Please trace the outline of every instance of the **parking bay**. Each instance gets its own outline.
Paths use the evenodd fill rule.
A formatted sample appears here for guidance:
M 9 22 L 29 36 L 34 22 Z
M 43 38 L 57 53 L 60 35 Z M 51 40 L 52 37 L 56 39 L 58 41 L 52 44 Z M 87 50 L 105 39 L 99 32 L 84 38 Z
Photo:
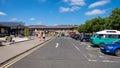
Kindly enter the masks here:
M 93 45 L 89 42 L 81 42 L 78 40 L 74 40 L 74 42 L 77 42 L 73 44 L 76 45 L 81 51 L 84 57 L 86 57 L 87 60 L 91 62 L 106 62 L 115 63 L 119 63 L 120 61 L 120 57 L 115 56 L 113 55 L 101 53 L 101 52 L 99 47 L 94 47 L 90 46 Z

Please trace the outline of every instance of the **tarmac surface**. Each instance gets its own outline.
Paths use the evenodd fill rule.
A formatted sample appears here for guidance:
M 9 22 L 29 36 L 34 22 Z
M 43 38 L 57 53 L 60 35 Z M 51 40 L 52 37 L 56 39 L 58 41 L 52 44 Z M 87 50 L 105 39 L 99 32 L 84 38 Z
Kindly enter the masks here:
M 68 37 L 53 37 L 55 38 L 51 38 L 53 39 L 49 41 L 44 44 L 43 44 L 38 48 L 34 51 L 26 55 L 27 54 L 22 55 L 25 57 L 18 57 L 18 61 L 13 61 L 13 63 L 10 63 L 6 65 L 2 68 L 120 68 L 120 59 L 119 57 L 107 55 L 100 52 L 99 48 L 94 48 L 90 46 L 92 44 L 89 42 L 80 42 L 79 40 L 75 40 Z
M 43 43 L 52 38 L 53 37 L 46 37 L 46 39 L 44 40 L 41 39 L 40 41 L 40 39 L 36 37 L 32 37 L 31 39 L 25 38 L 20 38 L 22 39 L 18 38 L 14 38 L 15 42 L 6 42 L 2 43 L 4 44 L 4 46 L 0 46 L 0 64 L 1 64 L 10 59 L 28 50 L 34 47 Z M 2 39 L 4 39 L 3 37 Z

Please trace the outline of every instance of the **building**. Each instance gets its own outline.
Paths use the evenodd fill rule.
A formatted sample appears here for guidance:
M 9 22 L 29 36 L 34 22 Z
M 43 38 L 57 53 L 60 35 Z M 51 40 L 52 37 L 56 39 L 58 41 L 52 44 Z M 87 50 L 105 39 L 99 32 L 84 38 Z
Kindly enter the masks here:
M 25 23 L 21 22 L 0 22 L 1 27 L 0 25 L 1 29 L 0 27 L 1 36 L 12 35 L 10 34 L 15 35 L 25 35 L 25 30 L 29 31 L 27 30 L 29 30 L 30 35 L 34 34 L 35 33 L 45 32 L 48 33 L 63 33 L 61 32 L 68 33 L 73 32 L 78 33 L 77 29 L 78 25 L 61 25 L 51 26 L 39 25 L 35 25 L 25 26 Z M 28 35 L 28 32 L 27 33 Z
M 4 26 L 1 24 L 0 25 L 0 37 L 3 37 L 7 35 L 10 35 L 10 31 L 9 33 L 10 30 L 10 27 Z
M 22 22 L 0 22 L 1 26 L 0 27 L 5 29 L 8 28 L 9 28 L 9 30 L 7 29 L 8 32 L 7 35 L 11 35 L 9 34 L 15 35 L 22 34 L 23 35 L 24 34 L 25 24 Z M 1 31 L 2 31 L 2 30 L 1 29 Z
M 53 33 L 59 33 L 64 32 L 69 33 L 70 32 L 74 32 L 78 33 L 77 29 L 78 27 L 78 25 L 62 25 L 52 26 L 38 25 L 31 25 L 27 27 L 29 28 L 31 33 L 35 31 L 37 32 L 41 32 L 45 31 Z

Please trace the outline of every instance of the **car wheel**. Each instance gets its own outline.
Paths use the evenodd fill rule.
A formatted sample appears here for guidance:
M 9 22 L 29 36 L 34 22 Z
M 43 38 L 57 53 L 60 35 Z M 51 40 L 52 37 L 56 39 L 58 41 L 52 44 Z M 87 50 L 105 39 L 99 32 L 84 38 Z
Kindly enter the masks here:
M 120 49 L 118 49 L 115 51 L 115 55 L 120 57 Z
M 96 46 L 92 44 L 92 45 L 89 46 L 94 47 Z
M 99 47 L 103 45 L 104 45 L 104 43 L 100 43 L 99 46 Z
M 79 40 L 82 42 L 84 40 Z

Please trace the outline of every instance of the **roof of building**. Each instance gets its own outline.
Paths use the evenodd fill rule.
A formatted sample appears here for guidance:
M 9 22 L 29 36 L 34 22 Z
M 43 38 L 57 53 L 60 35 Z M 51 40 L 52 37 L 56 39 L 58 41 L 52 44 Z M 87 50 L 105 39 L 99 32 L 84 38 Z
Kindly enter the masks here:
M 61 25 L 51 26 L 39 25 L 31 25 L 27 27 L 32 28 L 44 28 L 42 29 L 47 28 L 77 28 L 79 26 L 77 25 Z
M 13 27 L 20 26 L 24 26 L 26 24 L 22 22 L 0 22 L 0 25 L 4 26 Z
M 79 26 L 77 25 L 59 25 L 53 26 L 39 25 L 31 25 L 26 27 L 31 28 L 36 28 L 49 29 L 63 29 L 76 28 Z M 5 26 L 13 28 L 19 28 L 17 27 L 21 28 L 24 28 L 25 27 L 25 23 L 21 22 L 0 22 L 1 27 L 2 26 Z

